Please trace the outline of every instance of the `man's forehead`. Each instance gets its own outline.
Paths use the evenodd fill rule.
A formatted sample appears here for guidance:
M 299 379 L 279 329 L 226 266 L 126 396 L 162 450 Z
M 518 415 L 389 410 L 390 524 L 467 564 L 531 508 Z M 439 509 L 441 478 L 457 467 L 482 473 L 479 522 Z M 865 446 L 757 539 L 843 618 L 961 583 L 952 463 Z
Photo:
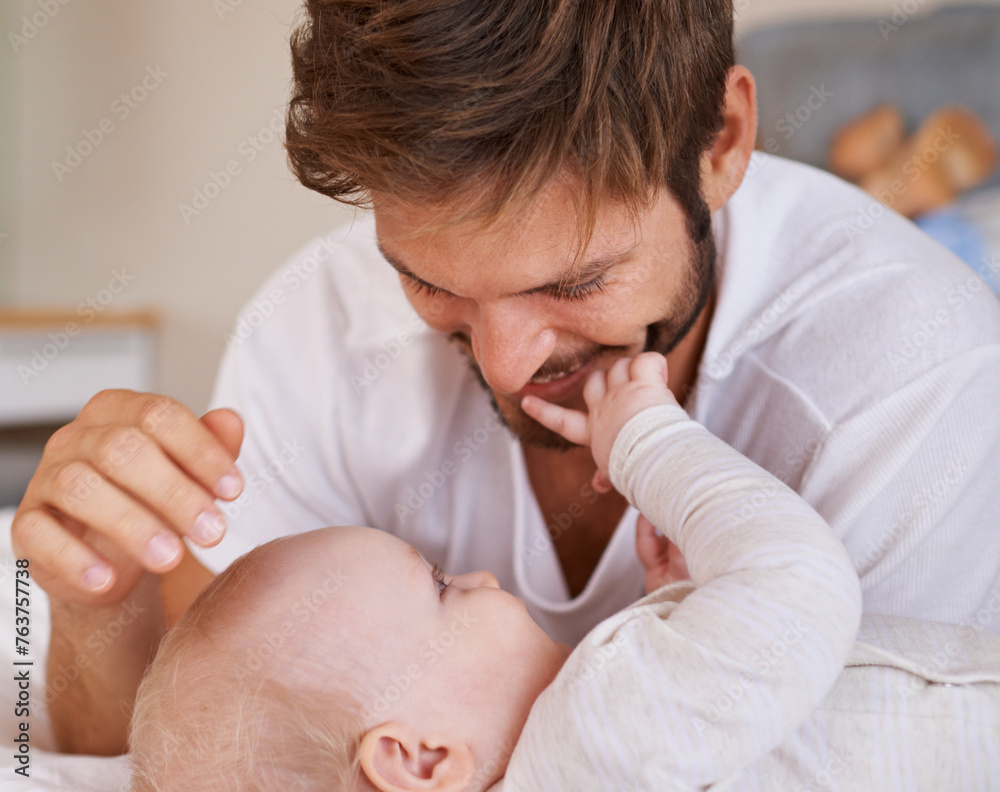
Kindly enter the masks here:
M 501 213 L 483 216 L 477 212 L 477 194 L 457 194 L 451 201 L 419 203 L 401 201 L 387 194 L 372 194 L 372 204 L 380 239 L 391 252 L 395 246 L 417 248 L 445 241 L 458 253 L 475 248 L 483 240 L 502 244 L 508 249 L 530 248 L 551 258 L 582 261 L 585 255 L 599 256 L 612 254 L 626 247 L 633 247 L 642 232 L 642 217 L 621 202 L 607 199 L 600 203 L 586 239 L 582 239 L 585 226 L 581 213 L 585 209 L 579 193 L 581 187 L 574 181 L 554 179 L 528 201 L 505 207 Z M 582 242 L 586 245 L 581 255 L 577 255 Z
M 641 243 L 641 229 L 627 220 L 615 228 L 604 224 L 595 230 L 582 255 L 577 255 L 580 239 L 576 221 L 561 225 L 511 228 L 498 225 L 479 227 L 453 225 L 420 232 L 399 217 L 376 213 L 376 237 L 378 248 L 388 263 L 405 276 L 432 286 L 447 288 L 445 281 L 461 281 L 473 268 L 490 273 L 498 279 L 507 274 L 529 277 L 530 283 L 507 283 L 503 286 L 517 292 L 539 290 L 574 278 L 580 280 L 588 275 L 593 276 L 630 257 Z

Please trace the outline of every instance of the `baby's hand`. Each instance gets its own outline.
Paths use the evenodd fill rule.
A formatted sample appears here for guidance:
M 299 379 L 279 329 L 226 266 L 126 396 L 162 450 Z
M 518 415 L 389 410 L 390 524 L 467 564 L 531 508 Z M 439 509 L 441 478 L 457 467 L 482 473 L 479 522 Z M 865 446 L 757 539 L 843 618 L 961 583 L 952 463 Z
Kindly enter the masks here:
M 594 487 L 602 493 L 611 489 L 607 474 L 611 450 L 618 433 L 631 418 L 646 408 L 662 404 L 678 404 L 666 385 L 667 375 L 666 359 L 658 353 L 646 352 L 634 358 L 620 358 L 606 371 L 595 371 L 589 377 L 584 388 L 584 397 L 589 413 L 567 409 L 532 396 L 523 397 L 522 406 L 526 413 L 543 425 L 574 443 L 589 446 L 599 469 L 594 478 Z
M 684 580 L 690 580 L 686 562 L 678 547 L 661 534 L 644 516 L 640 515 L 637 520 L 636 531 L 636 548 L 638 557 L 645 571 L 644 580 L 645 590 L 647 594 L 671 583 Z

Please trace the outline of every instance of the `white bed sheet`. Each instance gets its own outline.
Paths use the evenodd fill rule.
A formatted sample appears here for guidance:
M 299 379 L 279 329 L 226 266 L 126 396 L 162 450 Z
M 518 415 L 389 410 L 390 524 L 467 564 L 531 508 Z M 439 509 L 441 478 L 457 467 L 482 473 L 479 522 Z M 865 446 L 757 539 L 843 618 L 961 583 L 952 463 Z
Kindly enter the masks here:
M 10 539 L 10 525 L 15 509 L 0 509 L 0 648 L 0 732 L 3 742 L 0 752 L 0 792 L 125 792 L 128 788 L 128 757 L 69 756 L 56 753 L 49 720 L 43 704 L 45 688 L 45 661 L 49 638 L 49 610 L 47 596 L 31 582 L 29 655 L 19 657 L 15 650 L 15 560 Z M 30 714 L 26 720 L 30 724 L 30 776 L 26 778 L 14 772 L 17 767 L 15 737 L 18 733 L 18 722 L 25 720 L 15 715 L 18 688 L 14 673 L 24 667 L 14 667 L 14 660 L 31 660 L 30 675 Z

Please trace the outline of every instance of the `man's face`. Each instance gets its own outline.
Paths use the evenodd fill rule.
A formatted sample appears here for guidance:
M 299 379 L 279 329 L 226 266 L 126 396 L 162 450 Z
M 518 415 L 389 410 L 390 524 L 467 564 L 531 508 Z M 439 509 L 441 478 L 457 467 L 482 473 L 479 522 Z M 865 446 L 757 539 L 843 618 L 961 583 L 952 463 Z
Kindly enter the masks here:
M 441 217 L 441 208 L 402 204 L 384 196 L 375 196 L 374 208 L 379 245 L 388 262 L 398 269 L 404 290 L 415 310 L 430 326 L 450 336 L 464 350 L 481 382 L 491 393 L 500 416 L 523 442 L 558 448 L 568 447 L 569 443 L 524 414 L 519 401 L 528 393 L 570 408 L 585 409 L 581 390 L 590 371 L 609 368 L 616 358 L 651 350 L 668 354 L 689 331 L 708 300 L 714 281 L 714 242 L 711 233 L 700 246 L 692 242 L 683 210 L 667 189 L 661 191 L 651 209 L 634 222 L 619 203 L 602 205 L 589 247 L 574 266 L 577 240 L 577 211 L 571 183 L 558 180 L 526 211 L 506 216 L 488 228 L 474 222 L 425 231 Z

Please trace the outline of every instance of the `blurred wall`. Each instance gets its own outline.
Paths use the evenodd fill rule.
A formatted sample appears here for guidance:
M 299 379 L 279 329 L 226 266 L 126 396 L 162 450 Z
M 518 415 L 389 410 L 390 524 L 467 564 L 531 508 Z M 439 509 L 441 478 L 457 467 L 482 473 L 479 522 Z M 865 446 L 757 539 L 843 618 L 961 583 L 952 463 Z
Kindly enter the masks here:
M 298 0 L 146 0 L 132 4 L 106 0 L 5 0 L 0 18 L 5 40 L 0 43 L 0 101 L 4 101 L 0 125 L 4 162 L 0 168 L 0 300 L 24 306 L 60 306 L 73 309 L 124 273 L 128 283 L 109 308 L 159 307 L 165 320 L 159 362 L 159 387 L 199 411 L 205 408 L 226 334 L 238 310 L 272 269 L 314 234 L 346 221 L 351 214 L 332 202 L 299 186 L 288 172 L 278 135 L 289 83 L 287 35 L 300 6 Z M 945 4 L 939 0 L 737 0 L 739 31 L 792 18 L 852 14 L 889 18 L 896 6 L 923 10 Z
M 103 290 L 120 273 L 128 284 L 107 308 L 159 307 L 164 321 L 159 360 L 159 387 L 200 411 L 205 407 L 227 332 L 236 314 L 267 274 L 309 237 L 344 221 L 346 214 L 338 205 L 299 186 L 287 169 L 280 137 L 289 82 L 287 33 L 300 5 L 296 0 L 201 0 L 171 3 L 160 0 L 126 3 L 109 0 L 25 0 L 17 17 L 4 29 L 4 45 L 15 64 L 20 152 L 16 171 L 17 210 L 6 244 L 13 249 L 14 265 L 7 292 L 17 304 L 74 307 Z M 23 17 L 45 19 L 43 5 L 57 12 L 14 52 L 7 32 L 23 33 Z

